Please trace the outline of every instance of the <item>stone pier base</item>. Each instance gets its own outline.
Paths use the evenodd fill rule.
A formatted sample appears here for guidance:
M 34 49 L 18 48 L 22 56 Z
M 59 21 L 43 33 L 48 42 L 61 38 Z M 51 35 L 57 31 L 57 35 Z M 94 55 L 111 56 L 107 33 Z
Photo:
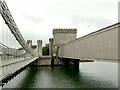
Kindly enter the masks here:
M 33 65 L 38 66 L 55 66 L 62 65 L 61 60 L 54 59 L 53 62 L 50 56 L 44 56 L 40 57 L 37 61 L 36 59 L 36 63 L 35 61 Z

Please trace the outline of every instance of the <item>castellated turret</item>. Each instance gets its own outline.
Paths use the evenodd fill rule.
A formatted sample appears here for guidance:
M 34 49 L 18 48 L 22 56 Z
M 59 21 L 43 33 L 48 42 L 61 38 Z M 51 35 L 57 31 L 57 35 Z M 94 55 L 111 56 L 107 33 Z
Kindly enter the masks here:
M 53 43 L 57 45 L 58 46 L 69 42 L 76 39 L 77 29 L 68 29 L 70 28 L 66 29 L 61 29 L 63 28 L 59 29 L 53 29 Z
M 27 45 L 30 47 L 32 47 L 32 40 L 27 40 Z
M 57 33 L 71 33 L 76 34 L 77 33 L 77 29 L 53 29 L 53 35 Z

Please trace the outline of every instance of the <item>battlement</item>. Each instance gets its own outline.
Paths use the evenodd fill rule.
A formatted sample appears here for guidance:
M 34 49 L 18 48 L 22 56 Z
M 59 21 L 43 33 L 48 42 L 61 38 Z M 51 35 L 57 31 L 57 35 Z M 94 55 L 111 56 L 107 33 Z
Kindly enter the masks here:
M 60 28 L 62 29 L 53 29 L 53 34 L 60 33 L 75 33 L 76 34 L 77 33 L 77 29 L 64 29 Z
M 27 40 L 27 44 L 32 43 L 32 40 Z
M 49 38 L 49 42 L 53 43 L 51 42 L 53 42 L 53 38 Z
M 37 45 L 43 46 L 42 45 L 42 40 L 37 40 Z
M 33 46 L 32 45 L 32 40 L 27 40 L 27 45 Z

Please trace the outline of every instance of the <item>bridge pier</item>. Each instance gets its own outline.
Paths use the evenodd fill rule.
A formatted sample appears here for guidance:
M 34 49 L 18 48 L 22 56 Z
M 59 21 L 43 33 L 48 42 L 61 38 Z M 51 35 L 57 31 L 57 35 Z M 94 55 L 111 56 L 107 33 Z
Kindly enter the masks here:
M 61 59 L 62 61 L 63 66 L 68 67 L 70 64 L 70 60 L 67 58 L 63 58 Z
M 70 60 L 68 60 L 64 61 L 65 68 L 66 66 L 67 68 L 70 64 Z
M 65 58 L 60 59 L 62 60 L 63 66 L 68 67 L 72 65 L 74 68 L 79 68 L 79 61 L 81 60 L 77 59 L 73 59 Z
M 81 60 L 78 59 L 76 59 L 73 61 L 74 65 L 75 68 L 79 68 L 79 61 Z

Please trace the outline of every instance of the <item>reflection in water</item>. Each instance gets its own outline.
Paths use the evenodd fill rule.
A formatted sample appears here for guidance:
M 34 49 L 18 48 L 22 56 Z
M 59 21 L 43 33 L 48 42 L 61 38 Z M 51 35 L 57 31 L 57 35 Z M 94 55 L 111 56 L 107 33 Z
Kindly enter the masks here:
M 113 80 L 112 79 L 110 80 L 106 79 L 107 76 L 106 75 L 103 77 L 98 78 L 98 76 L 102 76 L 103 74 L 99 75 L 97 74 L 99 73 L 94 71 L 98 68 L 100 74 L 101 70 L 100 72 L 99 66 L 94 67 L 94 70 L 92 67 L 94 66 L 94 64 L 98 64 L 99 63 L 95 63 L 91 62 L 91 63 L 80 64 L 80 69 L 76 69 L 72 67 L 69 67 L 65 68 L 61 66 L 56 66 L 52 67 L 48 66 L 46 67 L 29 67 L 21 73 L 14 79 L 8 82 L 4 87 L 5 88 L 16 88 L 14 87 L 21 88 L 110 88 L 112 87 L 117 88 L 117 85 L 115 83 L 117 79 Z M 115 71 L 111 71 L 111 77 L 116 78 Z M 103 69 L 101 68 L 102 71 L 105 70 L 106 67 L 113 68 L 115 64 L 110 66 L 106 64 L 107 66 Z M 87 66 L 91 64 L 92 66 L 89 67 Z M 90 74 L 90 69 L 92 68 L 91 73 Z M 94 73 L 94 75 L 91 74 Z M 104 64 L 103 62 L 102 64 Z
M 38 68 L 37 67 L 35 68 L 29 68 L 29 71 L 23 81 L 22 80 L 23 84 L 22 82 L 19 87 L 22 88 L 32 88 L 34 85 L 36 79 L 35 79 L 38 72 Z

